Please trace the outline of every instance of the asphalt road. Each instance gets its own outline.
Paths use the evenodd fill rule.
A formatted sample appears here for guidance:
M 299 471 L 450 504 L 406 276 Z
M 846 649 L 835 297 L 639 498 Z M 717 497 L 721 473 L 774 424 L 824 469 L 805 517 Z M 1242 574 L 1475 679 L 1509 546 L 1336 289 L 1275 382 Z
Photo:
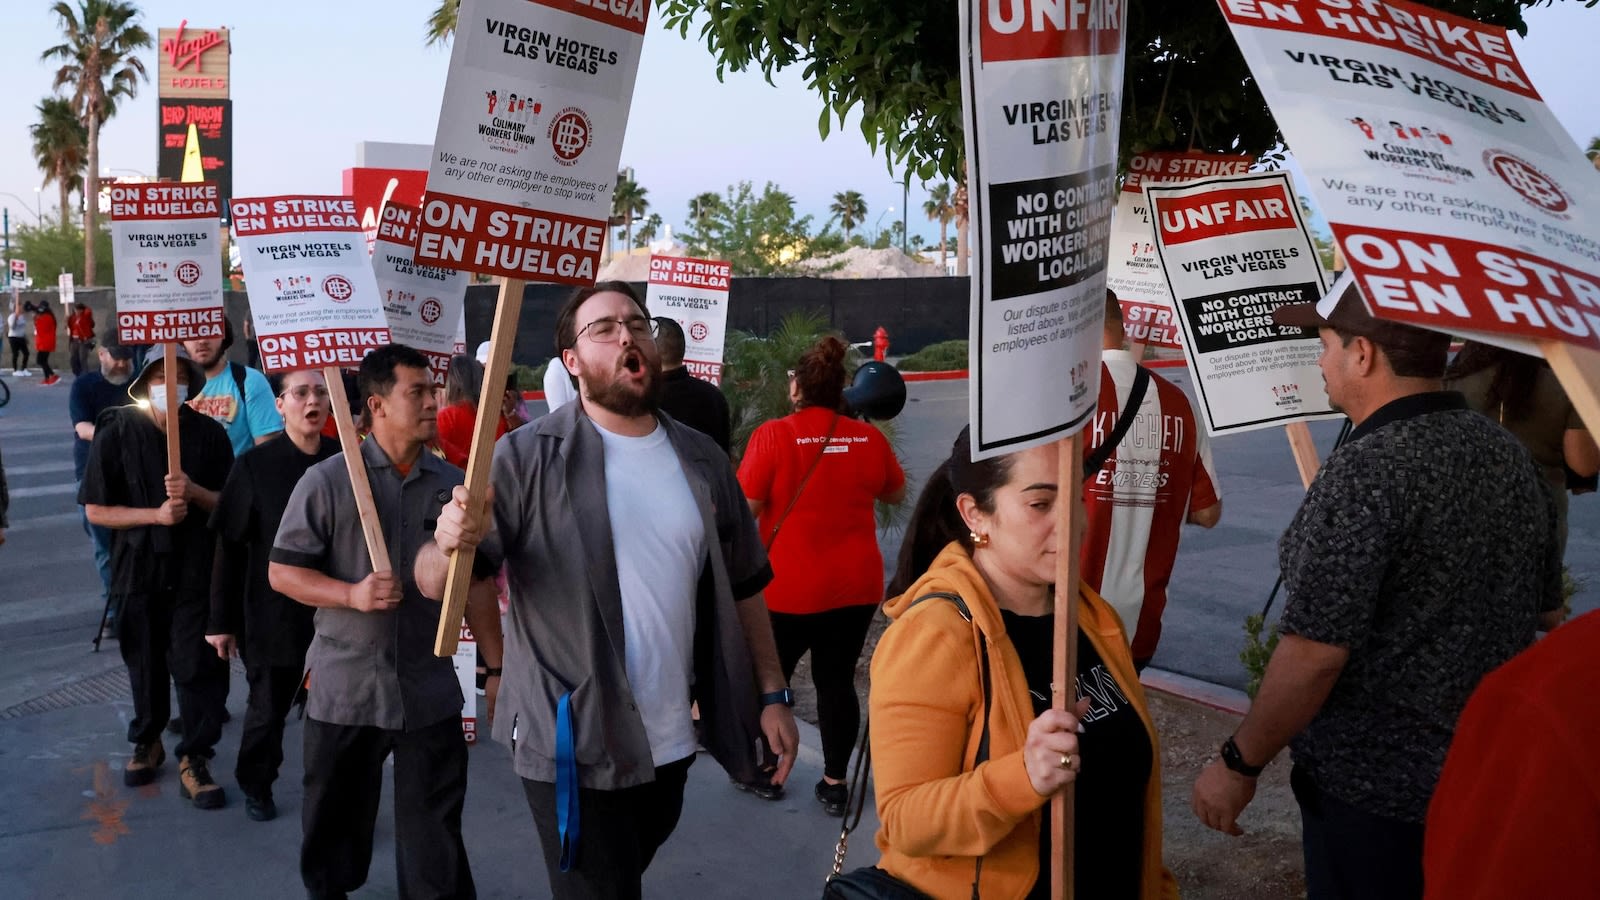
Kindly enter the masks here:
M 80 525 L 71 460 L 71 435 L 67 412 L 70 375 L 51 388 L 6 374 L 13 400 L 0 411 L 0 443 L 12 494 L 11 526 L 0 552 L 0 711 L 121 663 L 114 642 L 95 655 L 89 646 L 103 605 L 88 540 Z M 1303 494 L 1282 430 L 1274 429 L 1217 439 L 1213 445 L 1224 497 L 1223 522 L 1210 531 L 1187 527 L 1178 558 L 1156 666 L 1215 683 L 1241 688 L 1246 678 L 1237 657 L 1243 642 L 1242 620 L 1261 609 L 1276 577 L 1276 542 Z M 917 489 L 943 458 L 967 414 L 967 381 L 910 384 L 910 402 L 896 422 L 909 477 Z M 1578 577 L 1594 585 L 1575 600 L 1577 611 L 1595 608 L 1600 597 L 1600 501 L 1593 495 L 1573 499 L 1568 559 Z M 1336 422 L 1312 425 L 1325 456 L 1338 430 Z M 883 535 L 885 560 L 892 560 L 899 547 L 898 533 Z M 1188 390 L 1186 371 L 1163 370 Z

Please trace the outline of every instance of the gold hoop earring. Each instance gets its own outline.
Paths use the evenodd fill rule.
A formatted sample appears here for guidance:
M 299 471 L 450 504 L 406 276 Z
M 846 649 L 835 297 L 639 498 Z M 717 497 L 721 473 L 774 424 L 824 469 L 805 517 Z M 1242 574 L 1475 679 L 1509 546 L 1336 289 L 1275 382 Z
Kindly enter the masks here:
M 969 538 L 974 548 L 980 548 L 987 547 L 990 542 L 989 534 L 981 534 L 975 531 L 969 531 Z

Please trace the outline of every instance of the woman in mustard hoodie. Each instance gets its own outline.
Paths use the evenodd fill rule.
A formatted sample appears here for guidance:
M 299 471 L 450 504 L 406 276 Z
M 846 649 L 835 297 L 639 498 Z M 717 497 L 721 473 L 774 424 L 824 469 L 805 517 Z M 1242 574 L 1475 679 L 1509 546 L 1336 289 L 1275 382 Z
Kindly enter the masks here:
M 1077 596 L 1080 623 L 1076 714 L 1049 709 L 1057 538 L 1057 450 L 1052 445 L 974 463 L 964 429 L 946 462 L 925 487 L 910 522 L 885 610 L 894 621 L 878 644 L 871 663 L 870 725 L 882 869 L 935 898 L 977 897 L 1010 900 L 1049 896 L 1051 848 L 1044 807 L 1067 784 L 1076 782 L 1075 895 L 1086 898 L 1176 898 L 1176 886 L 1162 865 L 1159 748 L 1120 622 L 1104 600 L 1081 584 Z M 982 668 L 986 648 L 990 671 L 987 754 L 979 761 L 985 705 Z M 962 604 L 928 594 L 957 594 Z

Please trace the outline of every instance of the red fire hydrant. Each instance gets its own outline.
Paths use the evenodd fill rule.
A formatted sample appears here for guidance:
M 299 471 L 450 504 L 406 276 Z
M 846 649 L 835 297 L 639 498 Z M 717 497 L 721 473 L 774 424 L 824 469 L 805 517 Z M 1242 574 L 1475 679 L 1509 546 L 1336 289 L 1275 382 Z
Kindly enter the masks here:
M 890 345 L 888 332 L 880 325 L 874 333 L 873 339 L 874 355 L 874 359 L 878 361 L 885 361 L 888 351 Z

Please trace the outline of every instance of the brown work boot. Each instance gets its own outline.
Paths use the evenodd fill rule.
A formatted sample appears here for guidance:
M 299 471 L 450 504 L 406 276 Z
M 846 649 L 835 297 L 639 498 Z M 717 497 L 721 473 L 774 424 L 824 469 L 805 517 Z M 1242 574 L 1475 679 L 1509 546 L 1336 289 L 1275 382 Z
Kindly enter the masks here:
M 180 759 L 180 795 L 186 799 L 190 799 L 198 809 L 219 809 L 225 805 L 225 795 L 221 786 L 215 783 L 209 773 L 209 760 L 203 757 L 187 756 Z
M 125 766 L 124 775 L 125 786 L 135 787 L 149 784 L 155 779 L 159 767 L 164 763 L 165 755 L 164 747 L 159 739 L 146 743 L 136 744 L 133 756 Z

